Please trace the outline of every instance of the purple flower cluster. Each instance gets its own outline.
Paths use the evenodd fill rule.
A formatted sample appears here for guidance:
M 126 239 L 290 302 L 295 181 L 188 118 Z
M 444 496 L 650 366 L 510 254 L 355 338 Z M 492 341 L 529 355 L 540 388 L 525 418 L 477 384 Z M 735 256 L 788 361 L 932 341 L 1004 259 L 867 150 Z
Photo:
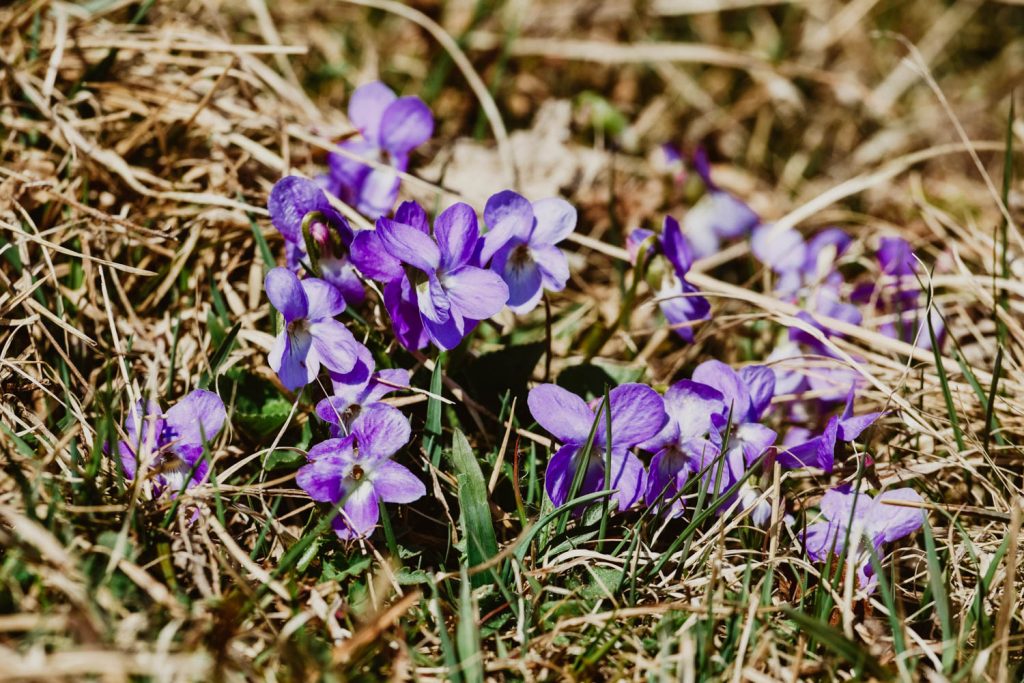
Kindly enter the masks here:
M 125 477 L 130 480 L 135 478 L 141 466 L 145 466 L 154 483 L 152 494 L 156 497 L 167 491 L 174 496 L 183 488 L 191 488 L 205 481 L 209 471 L 210 462 L 204 455 L 205 445 L 211 442 L 222 429 L 226 416 L 224 404 L 217 395 L 209 391 L 199 389 L 192 391 L 164 414 L 156 400 L 140 401 L 130 409 L 123 429 L 128 439 L 118 442 L 118 450 Z
M 397 198 L 400 186 L 399 172 L 407 170 L 410 152 L 431 138 L 434 128 L 433 116 L 426 104 L 417 97 L 398 97 L 389 87 L 379 82 L 371 82 L 356 89 L 349 102 L 348 117 L 361 135 L 361 139 L 344 141 L 338 146 L 346 153 L 334 152 L 329 156 L 330 173 L 320 178 L 321 184 L 369 218 L 375 219 L 390 212 Z M 372 166 L 358 159 L 376 162 L 377 166 Z
M 283 323 L 267 357 L 282 386 L 323 422 L 329 437 L 311 447 L 295 481 L 312 500 L 332 506 L 331 524 L 338 537 L 346 541 L 368 536 L 379 522 L 382 503 L 410 503 L 427 494 L 422 479 L 394 459 L 411 440 L 410 420 L 384 397 L 410 387 L 409 371 L 378 367 L 374 355 L 338 317 L 358 306 L 371 322 L 387 312 L 395 340 L 408 350 L 457 348 L 478 325 L 508 308 L 512 315 L 529 315 L 547 294 L 564 291 L 570 276 L 569 259 L 559 246 L 577 229 L 577 209 L 558 197 L 533 201 L 508 189 L 490 197 L 482 209 L 483 231 L 475 207 L 458 201 L 432 217 L 413 200 L 395 206 L 411 152 L 432 137 L 433 114 L 418 97 L 401 97 L 379 82 L 355 90 L 348 114 L 361 137 L 344 141 L 329 158 L 329 172 L 314 181 L 290 175 L 275 183 L 267 203 L 271 220 L 284 239 L 286 265 L 268 271 L 263 287 Z M 855 414 L 858 376 L 846 366 L 814 372 L 786 364 L 809 351 L 829 359 L 831 348 L 816 336 L 795 328 L 761 363 L 735 367 L 709 359 L 661 393 L 641 383 L 627 383 L 590 402 L 553 383 L 536 386 L 527 395 L 531 415 L 559 442 L 547 465 L 544 488 L 554 506 L 606 488 L 619 512 L 641 503 L 667 518 L 680 517 L 701 489 L 718 503 L 718 512 L 741 511 L 760 527 L 769 524 L 772 508 L 763 489 L 762 462 L 830 474 L 836 467 L 836 444 L 856 440 L 882 413 Z M 710 304 L 686 278 L 696 258 L 714 255 L 726 241 L 750 236 L 752 253 L 774 272 L 776 295 L 803 307 L 802 319 L 827 337 L 838 334 L 814 321 L 816 315 L 860 325 L 866 311 L 882 319 L 879 330 L 909 342 L 920 337 L 918 270 L 907 242 L 884 238 L 877 255 L 882 279 L 858 286 L 845 281 L 843 258 L 852 241 L 842 230 L 827 228 L 807 241 L 797 230 L 765 225 L 747 205 L 712 182 L 706 156 L 699 150 L 693 161 L 706 193 L 680 222 L 666 215 L 660 232 L 636 228 L 626 241 L 638 278 L 649 277 L 667 324 L 683 341 L 694 342 L 694 324 L 710 319 Z M 217 394 L 196 389 L 164 414 L 155 401 L 132 406 L 118 450 L 126 477 L 135 479 L 145 467 L 157 494 L 197 486 L 210 475 L 205 447 L 222 429 L 227 413 Z M 874 498 L 842 486 L 827 492 L 821 503 L 821 517 L 800 536 L 809 557 L 818 562 L 842 552 L 856 564 L 859 585 L 870 592 L 875 580 L 867 555 L 921 527 L 922 510 L 893 504 L 921 505 L 921 498 L 908 488 L 885 492 Z M 343 201 L 374 222 L 373 228 L 355 231 L 336 207 Z M 324 388 L 313 400 L 302 395 L 310 384 Z
M 326 440 L 311 449 L 308 454 L 309 463 L 299 470 L 296 479 L 299 486 L 315 501 L 340 505 L 340 513 L 331 521 L 338 538 L 346 540 L 368 535 L 378 523 L 381 503 L 411 503 L 426 494 L 425 486 L 411 471 L 390 459 L 410 440 L 411 430 L 408 421 L 396 408 L 376 402 L 361 411 L 352 421 L 346 436 Z
M 867 593 L 874 591 L 877 581 L 871 562 L 871 551 L 881 560 L 884 545 L 908 536 L 920 528 L 924 520 L 924 500 L 913 489 L 905 488 L 886 491 L 873 498 L 869 494 L 853 490 L 848 484 L 828 491 L 820 502 L 821 520 L 808 526 L 802 537 L 808 556 L 816 562 L 826 561 L 830 555 L 840 556 L 845 552 L 846 561 L 855 565 L 858 585 Z
M 711 178 L 709 162 L 705 150 L 701 147 L 694 155 L 693 166 L 705 184 L 705 194 L 683 217 L 683 230 L 692 245 L 696 258 L 704 258 L 717 253 L 724 242 L 746 236 L 760 223 L 759 217 L 746 203 L 716 185 Z
M 580 493 L 600 491 L 606 483 L 605 466 L 606 457 L 612 466 L 611 486 L 620 511 L 629 507 L 643 497 L 648 507 L 668 502 L 668 515 L 680 515 L 683 509 L 680 495 L 688 479 L 701 472 L 711 490 L 720 495 L 744 478 L 745 473 L 775 443 L 776 433 L 760 423 L 773 394 L 774 378 L 769 369 L 754 365 L 737 372 L 719 361 L 707 361 L 695 369 L 692 380 L 683 380 L 671 386 L 662 398 L 652 388 L 638 384 L 626 384 L 612 390 L 609 395 L 611 414 L 611 444 L 606 443 L 608 431 L 603 410 L 597 412 L 577 396 L 553 384 L 541 385 L 530 392 L 528 403 L 534 419 L 563 443 L 549 463 L 545 481 L 551 502 L 559 506 L 568 500 L 571 482 L 579 468 L 585 468 Z M 649 475 L 633 451 L 635 447 L 652 453 Z M 593 424 L 597 424 L 589 460 L 580 461 Z M 740 499 L 743 507 L 760 495 L 744 489 Z M 767 521 L 763 505 L 752 514 L 759 524 Z
M 647 261 L 658 254 L 666 260 L 669 268 L 663 268 L 660 283 L 656 287 L 656 299 L 660 309 L 674 332 L 687 341 L 692 342 L 694 338 L 693 324 L 708 318 L 710 305 L 707 299 L 698 295 L 696 287 L 686 281 L 686 275 L 692 266 L 694 258 L 693 251 L 678 222 L 670 216 L 665 216 L 660 235 L 642 228 L 634 229 L 627 239 L 627 248 L 635 264 L 642 253 Z
M 416 343 L 403 342 L 407 347 L 420 348 L 424 335 L 441 349 L 454 349 L 477 323 L 498 313 L 508 300 L 509 288 L 498 274 L 477 266 L 477 247 L 481 239 L 476 214 L 468 204 L 457 203 L 442 211 L 436 218 L 432 233 L 425 211 L 416 203 L 405 203 L 399 209 L 394 219 L 380 218 L 377 223 L 377 232 L 386 253 L 400 265 L 397 277 L 387 283 L 385 302 L 398 335 Z

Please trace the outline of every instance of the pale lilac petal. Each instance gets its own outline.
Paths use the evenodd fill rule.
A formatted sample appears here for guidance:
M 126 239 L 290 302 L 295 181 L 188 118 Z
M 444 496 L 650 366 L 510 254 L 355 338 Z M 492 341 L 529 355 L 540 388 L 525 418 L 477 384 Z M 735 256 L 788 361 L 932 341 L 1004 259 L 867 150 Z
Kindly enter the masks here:
M 765 499 L 761 500 L 762 491 L 752 486 L 743 485 L 738 493 L 737 497 L 740 501 L 741 509 L 746 510 L 753 508 L 750 514 L 750 518 L 754 525 L 762 528 L 766 527 L 771 517 L 772 507 L 769 501 Z
M 750 413 L 751 400 L 749 391 L 745 383 L 738 374 L 729 366 L 717 360 L 709 360 L 700 364 L 694 371 L 692 375 L 693 380 L 710 386 L 722 393 L 727 415 L 731 410 L 733 423 L 744 422 Z
M 532 246 L 553 246 L 565 239 L 575 230 L 577 219 L 576 209 L 566 201 L 560 198 L 548 198 L 533 202 L 532 211 L 535 221 L 529 241 Z
M 922 527 L 925 517 L 924 500 L 917 492 L 909 488 L 902 488 L 884 492 L 875 498 L 867 517 L 870 533 L 880 535 L 885 542 L 892 542 L 910 535 Z M 899 506 L 891 503 L 903 502 L 910 503 L 920 507 Z
M 386 219 L 382 219 L 377 222 L 377 232 L 385 249 L 394 257 L 425 272 L 432 273 L 440 267 L 441 261 L 441 253 L 434 240 L 414 227 Z
M 485 264 L 493 257 L 495 253 L 511 240 L 524 243 L 529 241 L 534 222 L 533 206 L 522 196 L 510 190 L 505 190 L 490 197 L 485 205 L 484 218 L 488 231 L 483 239 L 484 243 L 480 256 L 480 262 Z
M 843 529 L 838 525 L 823 521 L 808 526 L 803 536 L 803 540 L 808 556 L 812 561 L 819 562 L 824 561 L 832 552 L 841 553 L 844 543 L 843 534 L 838 533 Z
M 612 450 L 630 448 L 658 434 L 668 419 L 661 396 L 648 386 L 635 383 L 627 383 L 614 388 L 609 392 L 612 432 Z M 603 447 L 607 442 L 607 429 L 605 419 L 605 410 L 601 408 L 595 439 L 595 443 Z
M 358 444 L 360 457 L 373 460 L 389 458 L 410 441 L 411 429 L 408 419 L 398 409 L 381 403 L 366 406 L 353 421 L 351 427 L 351 432 L 356 438 Z
M 552 503 L 558 507 L 568 502 L 570 491 L 572 487 L 572 479 L 575 475 L 579 458 L 575 457 L 580 453 L 581 446 L 574 443 L 566 443 L 553 455 L 548 463 L 548 467 L 544 474 L 544 487 Z M 577 495 L 584 493 L 582 485 Z
M 759 420 L 769 406 L 772 398 L 775 393 L 775 377 L 772 371 L 765 366 L 756 365 L 742 367 L 738 375 L 746 385 L 751 399 L 751 405 L 750 420 Z
M 838 438 L 842 441 L 848 442 L 857 439 L 863 431 L 873 424 L 885 412 L 878 412 L 870 413 L 858 416 L 853 415 L 853 403 L 855 396 L 855 391 L 851 388 L 842 414 L 839 419 L 838 430 Z
M 542 246 L 540 247 L 531 247 L 531 254 L 541 273 L 543 288 L 553 292 L 563 291 L 570 276 L 568 260 L 564 252 L 556 246 Z
M 610 485 L 615 491 L 611 498 L 617 503 L 619 511 L 627 510 L 639 499 L 644 491 L 646 483 L 646 473 L 640 460 L 631 452 L 624 448 L 620 450 L 616 446 L 611 453 L 612 474 Z M 604 487 L 605 481 L 600 485 Z
M 564 443 L 585 444 L 595 419 L 594 413 L 580 397 L 554 384 L 542 384 L 532 389 L 528 395 L 528 405 L 532 415 L 537 422 L 560 441 Z
M 723 415 L 726 410 L 721 393 L 712 387 L 701 383 L 689 380 L 682 380 L 669 387 L 664 396 L 664 405 L 671 422 L 678 426 L 678 439 L 683 441 L 702 436 L 712 430 L 712 415 L 716 414 Z
M 804 383 L 804 376 L 799 370 L 793 369 L 796 364 L 787 361 L 794 359 L 800 359 L 803 355 L 799 345 L 793 342 L 787 341 L 775 347 L 765 360 L 771 368 L 775 376 L 775 395 L 793 394 L 800 390 Z
M 440 348 L 446 350 L 453 350 L 462 342 L 467 332 L 466 320 L 454 311 L 445 322 L 438 323 L 430 320 L 425 317 L 422 320 L 424 328 L 430 341 Z
M 807 255 L 807 249 L 802 236 L 797 230 L 790 228 L 779 231 L 772 225 L 762 225 L 753 231 L 751 238 L 751 250 L 756 258 L 776 272 L 782 272 L 793 271 L 803 266 Z
M 404 274 L 400 277 L 385 284 L 383 292 L 385 305 L 391 319 L 393 330 L 397 339 L 406 349 L 415 350 L 424 348 L 429 342 L 429 338 L 423 324 L 415 291 L 408 279 Z
M 806 255 L 802 269 L 805 276 L 814 280 L 822 279 L 827 272 L 834 268 L 835 261 L 846 249 L 852 241 L 851 237 L 839 228 L 826 228 L 811 238 L 807 244 Z
M 417 302 L 421 313 L 425 321 L 429 321 L 436 324 L 445 324 L 451 317 L 451 303 L 444 287 L 435 275 L 431 272 L 426 291 L 417 289 Z
M 508 293 L 507 302 L 510 308 L 519 315 L 528 312 L 534 308 L 540 300 L 543 292 L 542 287 L 543 276 L 540 269 L 532 259 L 528 258 L 521 259 L 516 258 L 519 250 L 529 248 L 521 244 L 500 250 L 496 255 L 492 266 L 506 284 Z
M 119 455 L 124 472 L 124 476 L 126 480 L 133 480 L 136 474 L 138 462 L 137 457 L 132 447 L 122 440 L 118 445 Z
M 689 271 L 694 259 L 693 250 L 683 233 L 678 222 L 672 216 L 665 216 L 663 223 L 663 230 L 661 241 L 665 256 L 673 266 L 678 277 L 682 278 Z
M 425 210 L 416 201 L 404 201 L 397 209 L 394 216 L 396 222 L 411 226 L 415 228 L 426 235 L 430 235 L 430 227 L 428 217 Z
M 358 190 L 364 185 L 367 176 L 373 168 L 357 159 L 361 158 L 375 160 L 379 160 L 380 150 L 375 143 L 365 140 L 346 140 L 338 144 L 339 149 L 349 153 L 345 154 L 340 151 L 328 153 L 329 181 L 328 185 L 333 185 L 336 190 L 335 194 L 350 204 L 356 202 Z
M 780 448 L 776 456 L 776 461 L 785 468 L 818 467 L 820 460 L 820 452 L 822 448 L 822 437 L 818 436 L 799 443 L 785 444 Z
M 360 402 L 365 405 L 376 402 L 388 394 L 404 389 L 409 389 L 410 375 L 406 369 L 383 369 L 376 373 L 367 385 Z
M 913 250 L 907 241 L 898 237 L 882 237 L 877 254 L 877 257 L 884 273 L 888 275 L 900 277 L 910 277 L 914 275 L 917 267 L 917 263 L 913 255 Z
M 400 179 L 395 169 L 391 168 L 375 167 L 368 172 L 362 182 L 356 203 L 356 208 L 370 219 L 376 219 L 387 214 L 393 206 L 397 198 L 400 186 Z
M 818 466 L 827 473 L 831 473 L 834 467 L 835 453 L 835 447 L 838 434 L 838 420 L 835 416 L 828 421 L 818 446 Z
M 387 109 L 397 98 L 394 92 L 389 87 L 378 81 L 374 81 L 360 86 L 352 93 L 348 107 L 348 115 L 350 120 L 366 139 L 376 145 L 380 145 L 380 136 L 382 120 Z
M 287 268 L 277 267 L 270 270 L 266 276 L 264 285 L 268 298 L 276 310 L 282 314 L 287 323 L 307 317 L 308 303 L 307 296 L 297 276 Z
M 676 517 L 682 514 L 684 510 L 684 504 L 679 494 L 684 488 L 689 477 L 694 474 L 689 457 L 675 449 L 666 449 L 659 452 L 652 458 L 646 488 L 645 501 L 648 506 L 654 506 L 660 503 L 673 502 L 667 512 L 669 517 Z
M 626 247 L 632 263 L 636 264 L 641 249 L 645 243 L 647 243 L 646 256 L 649 257 L 654 253 L 656 240 L 651 239 L 657 236 L 655 232 L 651 230 L 642 228 L 635 228 L 628 234 L 626 242 Z
M 211 442 L 220 431 L 226 418 L 226 412 L 222 399 L 216 394 L 207 390 L 195 389 L 167 411 L 165 418 L 167 427 L 173 432 L 173 449 L 178 450 L 183 446 L 193 445 L 202 449 L 204 442 Z
M 343 397 L 334 395 L 327 397 L 318 402 L 315 408 L 316 415 L 322 420 L 330 425 L 339 426 L 343 424 L 346 412 L 352 404 Z
M 159 437 L 164 432 L 165 423 L 159 403 L 151 399 L 144 401 L 140 399 L 136 404 L 128 409 L 125 421 L 125 431 L 128 438 L 127 445 L 130 449 L 151 452 L 159 448 Z
M 479 239 L 479 228 L 475 211 L 467 204 L 459 202 L 447 208 L 438 215 L 434 223 L 434 232 L 441 255 L 441 269 L 450 272 L 469 263 L 473 256 Z
M 313 337 L 307 332 L 293 334 L 283 331 L 275 340 L 268 357 L 268 361 L 271 367 L 278 375 L 283 385 L 289 390 L 293 391 L 305 386 L 315 379 L 320 367 L 318 354 L 313 348 Z
M 844 527 L 856 520 L 865 520 L 872 509 L 873 503 L 871 496 L 864 492 L 856 493 L 848 486 L 842 486 L 828 490 L 820 502 L 819 507 L 823 515 L 834 523 Z
M 320 502 L 338 502 L 344 494 L 343 485 L 344 476 L 352 460 L 351 439 L 326 439 L 309 451 L 309 463 L 298 470 L 295 483 L 314 500 Z
M 343 535 L 335 525 L 335 530 L 341 538 L 349 538 L 353 536 L 367 537 L 373 530 L 379 520 L 379 506 L 376 494 L 373 487 L 367 481 L 347 492 L 347 498 L 336 521 L 341 521 L 344 527 L 347 527 L 351 534 Z
M 332 318 L 345 310 L 345 300 L 340 290 L 321 279 L 309 278 L 300 282 L 308 303 L 305 317 L 312 322 Z
M 693 323 L 707 319 L 710 309 L 710 304 L 706 299 L 696 294 L 696 289 L 691 284 L 680 281 L 677 277 L 672 277 L 667 285 L 658 292 L 657 299 L 659 307 L 674 332 L 686 341 L 692 342 L 694 338 Z
M 346 305 L 359 306 L 364 302 L 366 294 L 364 285 L 354 264 L 347 258 L 340 258 L 329 256 L 320 259 L 320 265 L 322 278 L 341 293 Z
M 411 503 L 426 495 L 426 488 L 420 479 L 404 466 L 389 460 L 385 460 L 374 466 L 371 483 L 380 499 L 385 502 L 406 504 Z
M 330 373 L 335 396 L 347 399 L 350 404 L 355 403 L 370 381 L 375 367 L 375 363 L 371 351 L 361 344 L 356 345 L 356 363 L 350 371 L 343 373 Z
M 379 236 L 375 230 L 364 230 L 355 234 L 350 250 L 350 257 L 353 263 L 366 277 L 386 283 L 401 277 L 404 273 L 400 261 L 387 252 Z
M 498 274 L 488 270 L 468 266 L 448 274 L 443 281 L 453 308 L 457 309 L 462 317 L 475 320 L 486 319 L 498 313 L 509 299 L 509 288 Z
M 380 145 L 394 154 L 406 154 L 431 138 L 434 128 L 434 120 L 431 111 L 420 98 L 412 96 L 407 96 L 398 99 L 390 104 L 384 112 L 380 122 Z
M 355 366 L 358 359 L 359 349 L 359 344 L 345 326 L 339 321 L 328 318 L 310 325 L 309 332 L 313 340 L 313 346 L 318 356 L 319 361 L 333 373 L 343 373 L 350 372 Z
M 716 254 L 720 250 L 721 239 L 713 228 L 715 206 L 709 195 L 705 195 L 684 215 L 682 223 L 684 233 L 693 250 L 695 258 L 704 258 Z
M 749 206 L 729 193 L 722 191 L 710 192 L 713 206 L 713 215 L 712 228 L 718 236 L 725 238 L 736 238 L 749 233 L 759 224 L 759 217 L 751 210 Z
M 742 448 L 745 465 L 750 466 L 770 447 L 774 444 L 777 438 L 777 432 L 759 423 L 742 423 L 734 428 L 732 438 L 736 444 Z
M 285 240 L 292 242 L 299 242 L 303 240 L 302 229 L 302 221 L 308 212 L 320 210 L 324 203 L 323 192 L 315 182 L 298 176 L 286 176 L 274 184 L 269 197 L 267 205 L 273 225 L 281 233 Z
M 866 557 L 858 566 L 856 574 L 858 587 L 869 594 L 874 592 L 877 586 L 878 580 L 870 561 L 870 557 Z M 882 555 L 876 552 L 880 560 Z M 880 550 L 880 546 L 876 546 L 876 549 Z

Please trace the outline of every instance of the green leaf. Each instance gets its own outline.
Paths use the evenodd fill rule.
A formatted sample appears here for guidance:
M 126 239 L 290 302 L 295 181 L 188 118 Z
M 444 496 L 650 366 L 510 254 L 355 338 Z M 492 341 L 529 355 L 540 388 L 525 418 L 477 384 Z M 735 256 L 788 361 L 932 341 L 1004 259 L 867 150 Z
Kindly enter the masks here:
M 466 548 L 466 554 L 470 568 L 480 565 L 494 557 L 499 551 L 491 517 L 486 483 L 480 466 L 465 436 L 460 430 L 456 429 L 454 433 L 451 459 L 458 484 L 458 494 L 460 509 L 460 525 Z M 473 576 L 473 586 L 483 585 L 489 582 L 488 573 L 481 572 Z
M 264 464 L 266 470 L 272 470 L 282 468 L 294 468 L 305 461 L 305 457 L 300 451 L 292 449 L 276 449 L 266 456 Z

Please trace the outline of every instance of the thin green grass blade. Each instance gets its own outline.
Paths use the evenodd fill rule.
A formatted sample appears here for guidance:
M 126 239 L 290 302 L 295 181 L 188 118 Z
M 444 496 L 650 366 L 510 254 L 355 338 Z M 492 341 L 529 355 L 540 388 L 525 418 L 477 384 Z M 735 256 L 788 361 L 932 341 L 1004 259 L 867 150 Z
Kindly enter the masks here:
M 478 615 L 476 604 L 472 592 L 472 583 L 467 573 L 467 569 L 464 564 L 460 570 L 461 579 L 460 584 L 459 617 L 457 629 L 456 644 L 459 657 L 459 664 L 463 679 L 467 683 L 481 683 L 485 680 L 481 647 L 480 635 L 477 623 Z
M 436 359 L 430 382 L 430 395 L 428 400 L 423 440 L 423 449 L 428 459 L 435 468 L 439 465 L 441 456 L 440 439 L 442 435 L 442 403 L 440 399 L 443 383 L 443 369 L 447 353 L 441 351 Z
M 923 527 L 930 587 L 935 606 L 935 611 L 939 621 L 943 640 L 942 657 L 944 673 L 949 673 L 955 661 L 956 651 L 955 647 L 956 637 L 953 625 L 950 605 L 946 589 L 946 583 L 934 537 L 929 522 L 925 520 Z

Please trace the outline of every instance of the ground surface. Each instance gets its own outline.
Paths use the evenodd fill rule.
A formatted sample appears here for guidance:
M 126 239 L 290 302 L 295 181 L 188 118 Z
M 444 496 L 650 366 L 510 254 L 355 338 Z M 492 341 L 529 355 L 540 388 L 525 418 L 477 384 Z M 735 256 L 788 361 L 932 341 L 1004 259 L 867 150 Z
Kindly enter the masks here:
M 716 680 L 1018 680 L 1024 641 L 1024 544 L 1020 543 L 1024 416 L 1021 162 L 1024 122 L 1009 106 L 1024 77 L 1024 8 L 1015 2 L 756 2 L 391 2 L 95 1 L 74 5 L 38 0 L 0 10 L 0 680 Z M 285 173 L 320 173 L 335 142 L 353 133 L 344 109 L 355 86 L 376 79 L 427 102 L 438 119 L 434 137 L 414 153 L 402 193 L 434 211 L 461 197 L 480 211 L 489 194 L 513 185 L 531 199 L 561 195 L 579 209 L 568 288 L 525 317 L 502 312 L 439 363 L 435 348 L 409 353 L 393 342 L 386 312 L 372 293 L 353 326 L 383 366 L 412 369 L 414 390 L 391 398 L 413 422 L 413 440 L 396 458 L 427 482 L 427 496 L 408 506 L 390 506 L 382 527 L 365 541 L 341 542 L 321 523 L 325 510 L 295 485 L 304 450 L 323 436 L 310 402 L 284 390 L 266 361 L 276 321 L 263 292 L 263 275 L 284 256 L 265 207 L 271 186 Z M 947 334 L 938 352 L 883 335 L 875 318 L 827 340 L 832 357 L 798 361 L 801 371 L 849 360 L 863 379 L 857 409 L 890 411 L 853 446 L 841 446 L 835 472 L 765 466 L 751 478 L 772 510 L 765 529 L 735 511 L 666 519 L 650 512 L 551 517 L 542 484 L 551 441 L 526 409 L 527 389 L 548 377 L 598 400 L 607 385 L 640 380 L 662 390 L 710 358 L 738 366 L 765 359 L 799 309 L 773 295 L 772 276 L 742 239 L 695 265 L 689 280 L 711 300 L 712 314 L 686 343 L 668 329 L 647 285 L 634 278 L 623 247 L 629 230 L 685 215 L 702 191 L 691 168 L 680 183 L 659 152 L 664 143 L 710 152 L 715 180 L 768 220 L 789 223 L 807 236 L 835 224 L 854 238 L 840 265 L 852 283 L 881 280 L 873 257 L 883 235 L 910 242 Z M 149 496 L 128 481 L 103 445 L 120 438 L 133 396 L 149 395 L 168 407 L 197 386 L 215 389 L 228 407 L 228 424 L 209 446 L 214 477 L 178 498 Z M 857 592 L 852 572 L 809 561 L 785 519 L 805 520 L 833 485 L 864 480 L 871 490 L 910 486 L 926 499 L 927 526 L 888 549 L 882 583 L 869 597 Z M 472 535 L 483 527 L 495 547 Z

